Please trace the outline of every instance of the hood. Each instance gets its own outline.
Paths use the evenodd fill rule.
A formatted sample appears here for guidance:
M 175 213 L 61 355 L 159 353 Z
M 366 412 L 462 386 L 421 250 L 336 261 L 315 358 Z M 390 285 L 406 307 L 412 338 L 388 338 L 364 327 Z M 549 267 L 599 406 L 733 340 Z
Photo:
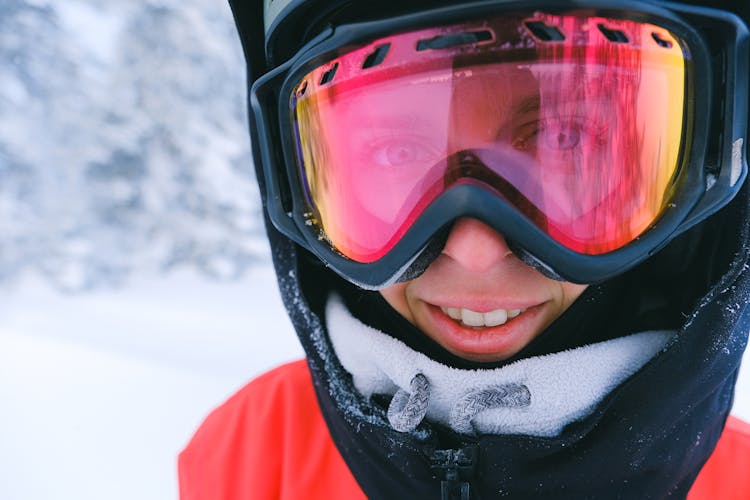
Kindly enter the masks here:
M 641 305 L 665 305 L 676 314 L 664 315 L 665 324 L 652 327 L 678 331 L 654 358 L 616 387 L 584 417 L 564 427 L 556 436 L 544 437 L 521 434 L 460 435 L 443 426 L 425 421 L 409 432 L 396 432 L 388 421 L 386 403 L 360 395 L 336 355 L 325 327 L 326 300 L 338 277 L 266 221 L 266 227 L 282 298 L 307 356 L 320 406 L 336 445 L 365 493 L 371 498 L 389 498 L 407 491 L 415 498 L 438 498 L 444 491 L 470 492 L 472 498 L 507 496 L 513 498 L 658 498 L 685 495 L 714 448 L 732 405 L 735 382 L 750 328 L 750 275 L 748 271 L 750 190 L 747 183 L 726 208 L 670 243 L 663 251 L 633 271 L 643 298 Z M 245 18 L 238 25 L 248 60 L 264 61 L 262 44 L 250 44 L 252 31 L 262 32 L 262 8 L 257 3 L 233 3 L 234 16 Z M 261 63 L 248 68 L 250 81 L 265 70 Z

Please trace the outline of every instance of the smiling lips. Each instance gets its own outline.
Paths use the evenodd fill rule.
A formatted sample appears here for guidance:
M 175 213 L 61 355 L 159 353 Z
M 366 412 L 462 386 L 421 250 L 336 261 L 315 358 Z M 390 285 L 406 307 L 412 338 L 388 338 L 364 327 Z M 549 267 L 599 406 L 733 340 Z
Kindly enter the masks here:
M 448 316 L 466 326 L 476 328 L 493 327 L 505 324 L 508 320 L 517 317 L 526 310 L 524 309 L 513 309 L 509 310 L 503 309 L 497 309 L 483 313 L 464 308 L 443 307 L 439 308 Z

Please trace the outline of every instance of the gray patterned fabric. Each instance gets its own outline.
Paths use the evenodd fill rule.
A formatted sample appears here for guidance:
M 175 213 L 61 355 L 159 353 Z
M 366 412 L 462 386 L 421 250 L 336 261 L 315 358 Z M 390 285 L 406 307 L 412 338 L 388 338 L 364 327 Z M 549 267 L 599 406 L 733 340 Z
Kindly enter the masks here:
M 488 409 L 503 407 L 525 407 L 531 404 L 531 393 L 525 385 L 519 384 L 506 384 L 499 386 L 486 388 L 469 393 L 455 404 L 450 415 L 450 427 L 461 433 L 468 434 L 476 434 L 472 421 L 475 416 Z
M 390 403 L 387 414 L 389 422 L 394 429 L 400 432 L 409 432 L 415 429 L 425 417 L 430 396 L 430 386 L 426 377 L 423 374 L 419 373 L 412 378 L 409 393 L 400 388 L 395 394 Z

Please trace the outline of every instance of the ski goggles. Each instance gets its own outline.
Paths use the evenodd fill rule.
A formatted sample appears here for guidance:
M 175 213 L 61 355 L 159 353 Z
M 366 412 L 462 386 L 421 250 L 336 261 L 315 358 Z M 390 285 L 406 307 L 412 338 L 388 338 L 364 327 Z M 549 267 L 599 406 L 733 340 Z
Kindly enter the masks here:
M 309 250 L 344 277 L 368 289 L 386 286 L 402 277 L 436 237 L 460 217 L 476 217 L 501 233 L 526 261 L 560 279 L 583 283 L 603 281 L 643 261 L 678 235 L 726 205 L 741 187 L 747 172 L 744 142 L 747 124 L 748 32 L 738 17 L 721 11 L 671 4 L 579 2 L 571 9 L 531 3 L 486 2 L 445 8 L 377 21 L 331 27 L 300 50 L 291 60 L 259 79 L 251 90 L 252 121 L 269 217 L 279 230 Z

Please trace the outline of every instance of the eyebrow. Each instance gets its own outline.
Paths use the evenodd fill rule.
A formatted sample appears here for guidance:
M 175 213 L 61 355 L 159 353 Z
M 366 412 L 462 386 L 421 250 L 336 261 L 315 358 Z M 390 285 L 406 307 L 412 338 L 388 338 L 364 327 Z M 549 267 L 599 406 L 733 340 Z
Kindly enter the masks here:
M 408 129 L 434 127 L 434 123 L 430 120 L 428 120 L 422 115 L 418 113 L 390 114 L 381 114 L 371 115 L 362 119 L 361 123 L 366 125 L 367 128 L 382 129 Z
M 530 96 L 515 104 L 513 107 L 511 115 L 514 116 L 535 113 L 539 112 L 541 103 L 539 95 Z

